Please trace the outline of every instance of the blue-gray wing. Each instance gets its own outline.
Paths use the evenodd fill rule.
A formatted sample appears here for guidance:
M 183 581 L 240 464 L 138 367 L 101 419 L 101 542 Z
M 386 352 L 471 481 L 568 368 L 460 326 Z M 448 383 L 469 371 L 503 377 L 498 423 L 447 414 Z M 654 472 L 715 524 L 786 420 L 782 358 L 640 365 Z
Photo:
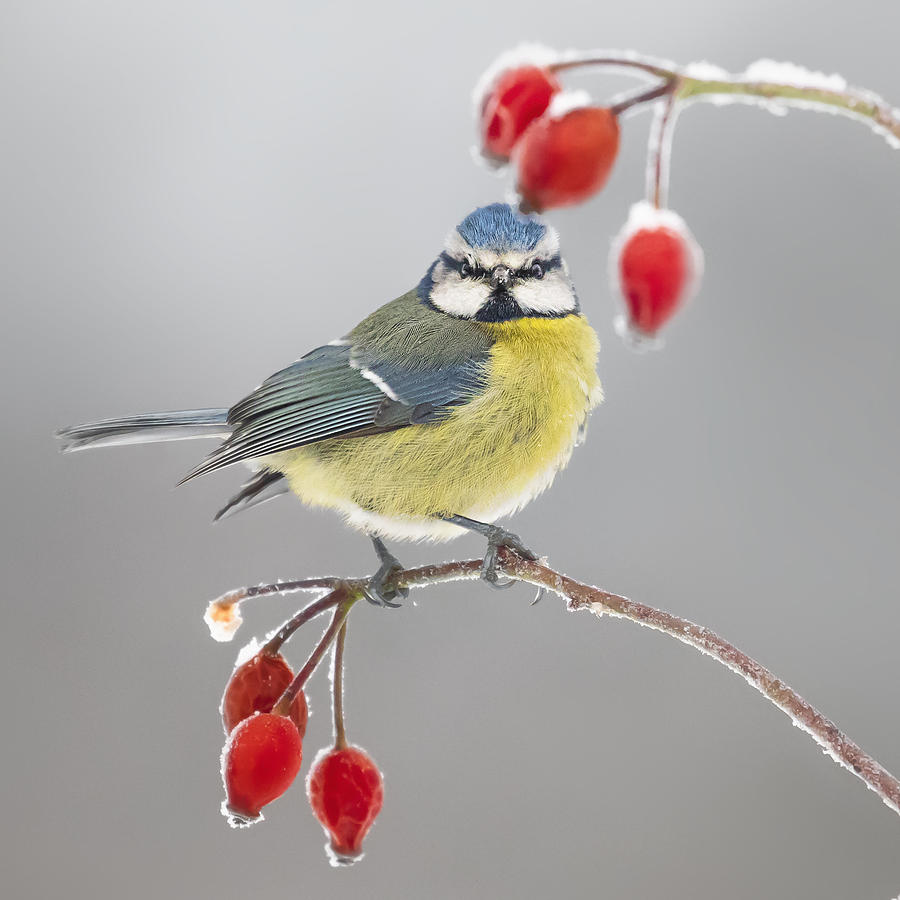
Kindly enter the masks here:
M 228 421 L 234 428 L 230 436 L 184 480 L 242 461 L 253 459 L 335 437 L 347 438 L 375 434 L 411 425 L 437 422 L 457 405 L 467 402 L 484 390 L 486 347 L 452 359 L 440 359 L 434 366 L 420 353 L 398 354 L 351 339 L 346 342 L 321 347 L 266 380 L 259 388 L 229 410 Z

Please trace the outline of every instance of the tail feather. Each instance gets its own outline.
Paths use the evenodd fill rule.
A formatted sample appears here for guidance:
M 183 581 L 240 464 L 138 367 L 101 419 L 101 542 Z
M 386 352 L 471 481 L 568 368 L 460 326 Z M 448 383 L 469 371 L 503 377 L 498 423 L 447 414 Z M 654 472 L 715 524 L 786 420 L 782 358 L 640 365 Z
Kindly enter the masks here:
M 224 409 L 198 409 L 147 414 L 104 420 L 63 429 L 56 434 L 62 441 L 62 450 L 68 452 L 95 447 L 201 438 L 225 438 L 231 433 L 231 427 L 227 421 L 228 411 Z

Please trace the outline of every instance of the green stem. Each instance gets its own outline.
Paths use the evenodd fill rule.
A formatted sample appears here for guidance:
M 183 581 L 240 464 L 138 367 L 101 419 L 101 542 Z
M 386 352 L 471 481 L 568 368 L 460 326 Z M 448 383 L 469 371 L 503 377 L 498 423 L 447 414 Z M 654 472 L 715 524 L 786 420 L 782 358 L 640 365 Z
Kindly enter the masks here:
M 900 148 L 900 110 L 894 109 L 884 100 L 872 92 L 850 88 L 839 90 L 769 81 L 750 81 L 739 75 L 730 74 L 712 78 L 695 77 L 690 74 L 690 67 L 683 69 L 667 62 L 631 53 L 610 51 L 596 54 L 566 54 L 556 63 L 549 66 L 552 71 L 562 71 L 585 67 L 615 69 L 630 68 L 667 81 L 677 78 L 679 82 L 675 96 L 678 101 L 708 100 L 713 101 L 718 97 L 729 96 L 750 101 L 775 101 L 785 106 L 803 108 L 811 106 L 846 114 L 864 122 L 887 137 L 892 146 Z
M 706 80 L 684 77 L 678 95 L 678 99 L 711 99 L 717 96 L 729 96 L 775 100 L 787 106 L 805 106 L 810 104 L 845 113 L 863 120 L 900 140 L 900 115 L 884 101 L 872 94 L 851 89 L 844 91 L 836 91 L 771 82 L 753 82 L 736 80 Z

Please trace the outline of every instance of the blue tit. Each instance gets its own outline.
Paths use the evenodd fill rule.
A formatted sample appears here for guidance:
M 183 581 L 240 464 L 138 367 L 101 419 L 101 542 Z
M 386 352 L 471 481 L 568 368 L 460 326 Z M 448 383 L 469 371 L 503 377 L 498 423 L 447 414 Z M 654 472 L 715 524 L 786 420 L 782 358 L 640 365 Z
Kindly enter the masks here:
M 384 582 L 400 564 L 385 548 L 382 538 L 446 540 L 470 529 L 488 538 L 482 577 L 497 586 L 497 549 L 505 545 L 535 559 L 517 536 L 492 523 L 516 511 L 548 487 L 579 441 L 590 410 L 603 398 L 596 370 L 599 340 L 581 312 L 554 230 L 536 218 L 522 215 L 506 204 L 493 204 L 475 210 L 460 223 L 416 287 L 372 313 L 343 338 L 314 350 L 274 375 L 230 409 L 200 409 L 133 416 L 71 427 L 59 433 L 67 449 L 195 438 L 219 438 L 222 442 L 183 481 L 241 462 L 251 465 L 254 475 L 217 515 L 217 519 L 291 490 L 306 504 L 334 509 L 372 538 L 382 566 L 371 580 L 371 600 L 388 605 L 397 597 Z

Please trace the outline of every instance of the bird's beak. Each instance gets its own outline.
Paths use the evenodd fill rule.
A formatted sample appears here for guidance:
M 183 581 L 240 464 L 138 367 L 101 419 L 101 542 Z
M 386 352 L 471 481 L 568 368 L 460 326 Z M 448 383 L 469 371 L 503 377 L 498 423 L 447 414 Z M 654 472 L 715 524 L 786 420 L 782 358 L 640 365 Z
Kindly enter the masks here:
M 506 266 L 502 265 L 498 265 L 492 270 L 491 277 L 491 283 L 493 288 L 503 287 L 510 281 L 511 273 L 510 269 Z

